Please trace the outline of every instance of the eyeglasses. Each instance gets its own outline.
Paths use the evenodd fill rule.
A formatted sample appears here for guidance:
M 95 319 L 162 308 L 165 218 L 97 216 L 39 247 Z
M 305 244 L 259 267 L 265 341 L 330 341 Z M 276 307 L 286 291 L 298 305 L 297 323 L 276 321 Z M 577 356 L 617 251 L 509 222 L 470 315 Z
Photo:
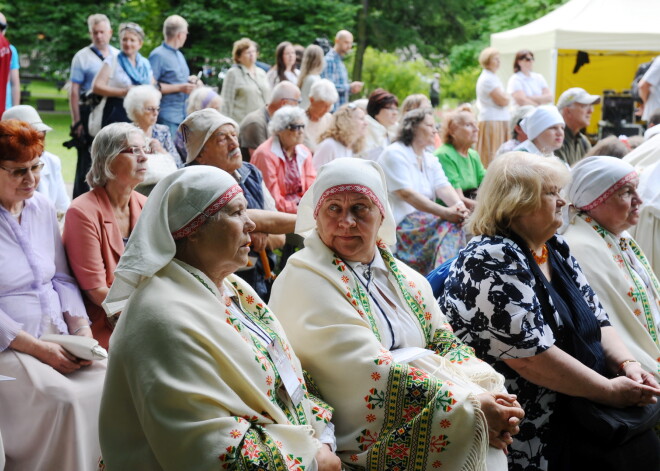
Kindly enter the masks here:
M 152 113 L 157 113 L 160 111 L 160 107 L 143 107 L 144 111 Z
M 530 61 L 530 62 L 535 60 L 534 57 L 526 56 L 524 58 L 523 56 L 520 60 L 526 61 Z
M 303 102 L 302 101 L 301 99 L 287 98 L 282 98 L 282 101 L 287 101 L 297 103 L 295 104 L 299 105 Z
M 143 146 L 130 146 L 120 151 L 119 153 L 126 153 L 130 154 L 134 157 L 139 157 L 141 153 L 145 155 L 151 154 L 151 148 L 147 146 L 141 147 Z
M 43 162 L 39 161 L 40 162 L 30 167 L 25 167 L 11 168 L 0 166 L 0 168 L 8 172 L 10 177 L 14 179 L 21 179 L 25 177 L 29 171 L 34 175 L 39 175 L 41 171 L 45 164 Z
M 290 124 L 286 126 L 286 130 L 287 129 L 291 131 L 300 131 L 305 129 L 305 124 Z
M 395 106 L 391 106 L 393 107 L 386 107 L 382 108 L 384 109 L 398 113 L 399 111 L 397 107 Z
M 0 31 L 5 31 L 8 25 L 6 24 L 8 23 L 0 22 Z
M 141 37 L 144 37 L 144 32 L 142 28 L 137 24 L 132 22 L 126 22 L 128 23 L 124 23 L 120 24 L 119 30 L 120 34 L 126 30 L 133 30 L 138 33 Z

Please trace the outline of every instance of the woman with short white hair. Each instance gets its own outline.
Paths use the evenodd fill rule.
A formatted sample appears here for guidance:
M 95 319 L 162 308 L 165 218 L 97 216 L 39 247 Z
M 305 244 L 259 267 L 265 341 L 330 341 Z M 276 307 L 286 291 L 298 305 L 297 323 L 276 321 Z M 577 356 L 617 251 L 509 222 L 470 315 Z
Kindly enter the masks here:
M 94 336 L 104 348 L 108 347 L 109 339 L 114 327 L 112 320 L 108 318 L 101 305 L 114 279 L 114 271 L 124 250 L 125 245 L 141 213 L 146 197 L 133 189 L 145 179 L 149 151 L 143 131 L 129 123 L 114 123 L 102 129 L 93 140 L 91 151 L 92 165 L 87 175 L 87 182 L 91 189 L 73 201 L 66 214 L 63 237 L 69 265 L 84 295 L 85 307 L 92 323 L 91 327 Z
M 276 202 L 276 206 L 279 211 L 295 214 L 301 198 L 314 181 L 316 174 L 312 161 L 312 152 L 303 144 L 304 130 L 306 126 L 305 112 L 300 107 L 284 106 L 275 112 L 269 123 L 269 132 L 271 136 L 255 150 L 251 158 L 251 163 L 257 167 L 262 173 L 265 184 Z
M 160 107 L 162 93 L 154 87 L 150 85 L 141 85 L 131 88 L 124 99 L 124 107 L 130 120 L 145 133 L 146 136 L 151 138 L 149 144 L 154 154 L 169 154 L 177 167 L 181 167 L 183 163 L 173 143 L 173 140 L 168 126 L 156 123 Z M 149 163 L 152 164 L 154 159 Z
M 338 99 L 338 94 L 333 83 L 327 79 L 318 79 L 312 86 L 310 90 L 308 99 L 309 105 L 306 109 L 306 113 L 308 120 L 305 132 L 305 144 L 314 152 L 318 145 L 320 135 L 328 129 L 332 121 L 332 115 L 330 111 Z

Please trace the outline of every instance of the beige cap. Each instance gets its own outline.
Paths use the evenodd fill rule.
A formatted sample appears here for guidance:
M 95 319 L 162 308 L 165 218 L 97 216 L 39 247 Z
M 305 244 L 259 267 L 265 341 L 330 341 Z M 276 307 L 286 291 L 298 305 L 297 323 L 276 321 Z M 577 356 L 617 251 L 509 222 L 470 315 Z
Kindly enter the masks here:
M 595 104 L 600 102 L 600 96 L 595 95 L 591 95 L 583 89 L 578 87 L 574 87 L 566 90 L 561 95 L 557 103 L 557 108 L 560 110 L 574 103 L 577 103 L 586 105 Z
M 226 124 L 232 124 L 238 133 L 239 129 L 238 124 L 232 119 L 211 108 L 206 108 L 195 112 L 187 116 L 185 120 L 180 124 L 179 129 L 183 137 L 187 153 L 186 164 L 193 162 L 207 141 L 218 128 Z
M 7 120 L 14 119 L 25 122 L 31 125 L 35 130 L 48 132 L 53 130 L 49 125 L 44 124 L 37 111 L 32 106 L 26 105 L 16 105 L 4 112 L 2 116 L 2 120 Z

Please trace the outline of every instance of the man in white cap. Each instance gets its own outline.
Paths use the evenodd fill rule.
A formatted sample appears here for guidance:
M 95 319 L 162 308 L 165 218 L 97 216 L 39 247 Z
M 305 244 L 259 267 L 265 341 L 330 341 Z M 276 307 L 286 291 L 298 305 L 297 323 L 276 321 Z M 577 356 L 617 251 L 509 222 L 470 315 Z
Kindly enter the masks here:
M 590 124 L 591 116 L 593 112 L 593 105 L 600 102 L 600 97 L 596 95 L 591 95 L 581 88 L 575 87 L 567 90 L 562 93 L 557 103 L 557 107 L 562 115 L 565 122 L 565 132 L 564 141 L 562 147 L 554 153 L 555 155 L 563 160 L 570 166 L 582 159 L 591 148 L 590 142 L 581 131 Z
M 241 187 L 247 201 L 248 213 L 258 227 L 251 234 L 251 243 L 252 255 L 258 255 L 265 250 L 280 248 L 284 245 L 284 234 L 292 231 L 295 224 L 295 215 L 279 213 L 276 209 L 274 200 L 264 183 L 261 172 L 253 165 L 242 160 L 238 139 L 239 127 L 235 121 L 213 109 L 207 108 L 192 113 L 182 122 L 179 128 L 183 137 L 187 152 L 186 165 L 207 165 L 217 167 L 233 176 Z M 265 260 L 261 259 L 256 264 L 255 270 L 237 272 L 238 276 L 246 280 L 266 302 L 269 296 L 269 287 L 266 282 L 271 267 L 264 267 Z
M 40 157 L 44 164 L 37 190 L 48 198 L 55 208 L 59 219 L 63 216 L 70 204 L 70 201 L 62 175 L 61 168 L 61 161 L 59 157 L 45 150 Z M 28 123 L 33 128 L 41 133 L 45 149 L 45 139 L 46 133 L 54 130 L 44 123 L 37 112 L 32 106 L 26 105 L 17 105 L 5 111 L 2 116 L 2 121 L 7 120 L 14 119 Z

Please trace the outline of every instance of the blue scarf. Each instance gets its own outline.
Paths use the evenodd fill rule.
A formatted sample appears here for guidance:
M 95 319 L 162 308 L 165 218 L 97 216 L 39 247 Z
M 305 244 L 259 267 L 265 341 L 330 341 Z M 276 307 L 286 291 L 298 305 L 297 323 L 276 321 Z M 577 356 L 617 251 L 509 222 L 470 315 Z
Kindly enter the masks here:
M 130 79 L 133 85 L 147 85 L 151 83 L 151 67 L 149 61 L 138 53 L 136 56 L 136 66 L 134 67 L 129 60 L 125 53 L 122 50 L 118 55 L 119 63 Z

